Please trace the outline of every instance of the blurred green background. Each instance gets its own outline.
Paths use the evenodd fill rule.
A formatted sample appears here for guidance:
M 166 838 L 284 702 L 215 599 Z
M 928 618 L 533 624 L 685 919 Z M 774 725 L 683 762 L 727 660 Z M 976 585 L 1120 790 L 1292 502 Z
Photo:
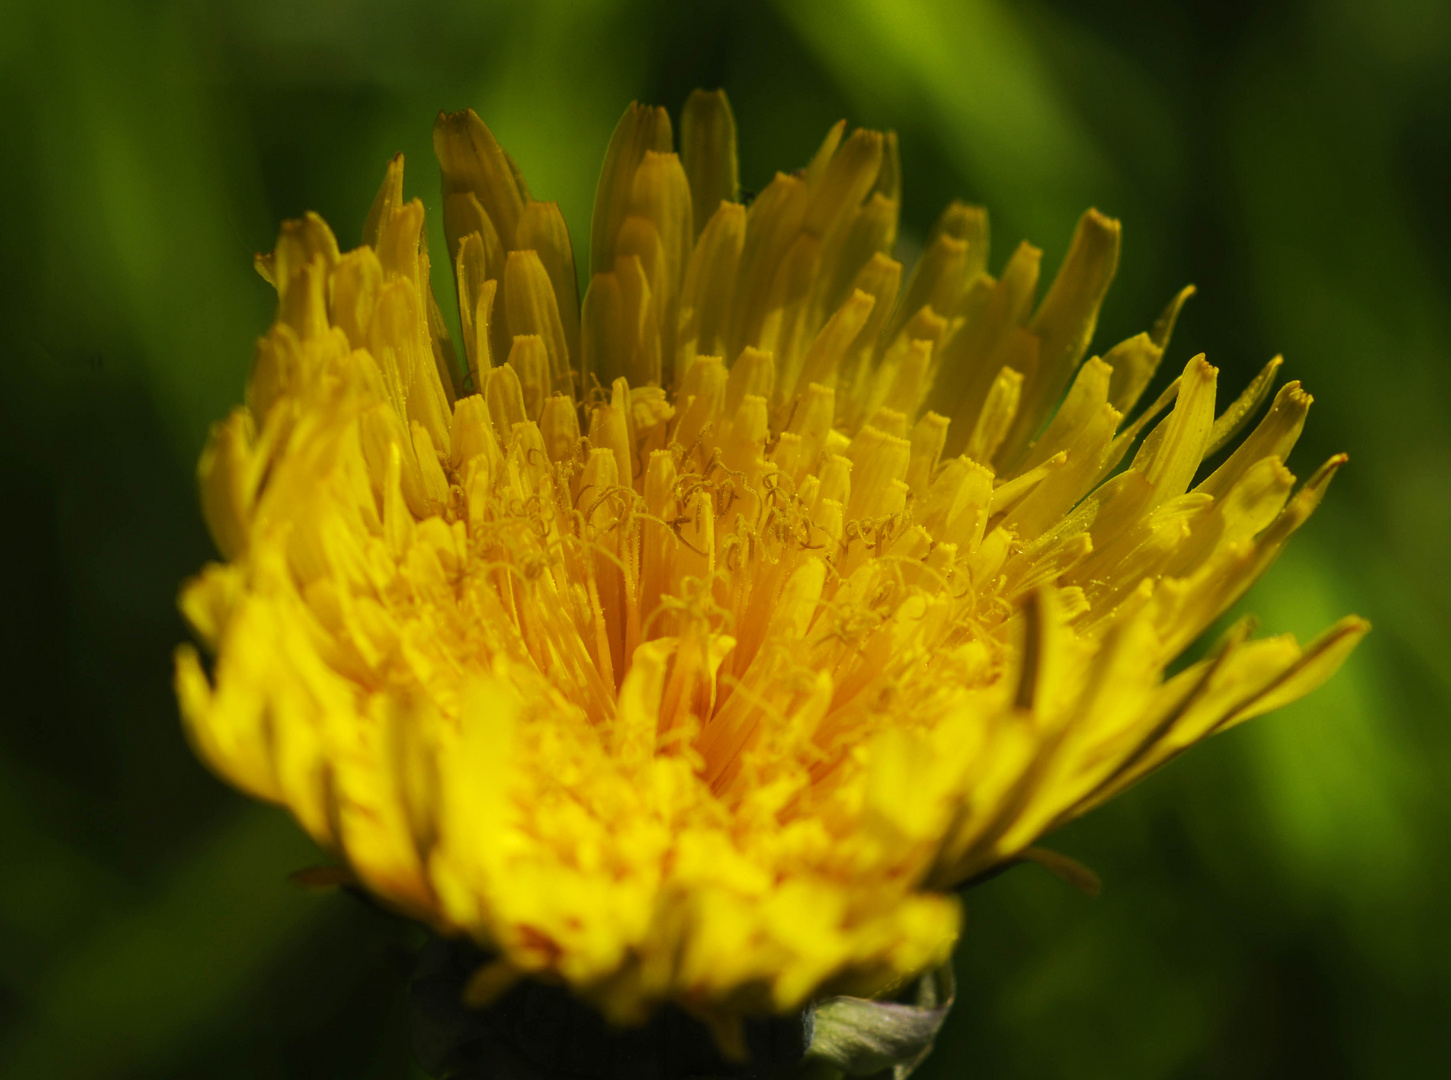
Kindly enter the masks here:
M 1451 6 L 1430 0 L 1112 2 L 593 0 L 541 3 L 232 0 L 220 3 L 7 0 L 0 24 L 0 530 L 0 1076 L 11 1077 L 400 1077 L 410 1075 L 403 990 L 414 941 L 403 928 L 348 897 L 301 894 L 283 876 L 318 859 L 282 814 L 248 804 L 206 774 L 183 745 L 169 684 L 177 583 L 212 554 L 194 503 L 193 464 L 208 424 L 239 398 L 253 339 L 270 321 L 270 291 L 249 267 L 282 218 L 317 209 L 353 244 L 389 154 L 408 153 L 408 190 L 437 206 L 429 127 L 438 108 L 476 107 L 523 166 L 536 196 L 560 201 L 577 239 L 584 237 L 597 166 L 615 120 L 632 97 L 678 107 L 693 85 L 725 86 L 737 111 L 746 189 L 803 162 L 837 117 L 901 132 L 908 247 L 953 195 L 990 204 L 998 256 L 1028 235 L 1057 262 L 1080 210 L 1092 204 L 1124 219 L 1125 258 L 1100 326 L 1100 348 L 1146 326 L 1178 285 L 1197 282 L 1166 368 L 1203 349 L 1235 390 L 1276 351 L 1319 397 L 1295 471 L 1344 448 L 1352 456 L 1321 512 L 1250 600 L 1268 629 L 1310 635 L 1349 610 L 1378 626 L 1336 681 L 1309 701 L 1214 741 L 1053 841 L 1103 874 L 1103 897 L 1092 902 L 1035 870 L 1017 870 L 968 895 L 959 1000 L 926 1077 L 1425 1077 L 1451 1074 L 1451 800 L 1451 577 L 1445 569 L 1451 525 Z

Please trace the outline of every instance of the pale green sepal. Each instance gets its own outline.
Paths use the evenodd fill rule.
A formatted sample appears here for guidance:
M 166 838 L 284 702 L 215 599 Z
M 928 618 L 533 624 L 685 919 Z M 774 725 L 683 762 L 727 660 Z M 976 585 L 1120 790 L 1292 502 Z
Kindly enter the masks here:
M 826 1063 L 849 1077 L 888 1075 L 894 1080 L 905 1080 L 927 1056 L 956 995 L 953 970 L 950 962 L 922 976 L 914 986 L 911 1003 L 889 1002 L 842 996 L 825 999 L 812 1008 L 812 1035 L 805 1060 Z

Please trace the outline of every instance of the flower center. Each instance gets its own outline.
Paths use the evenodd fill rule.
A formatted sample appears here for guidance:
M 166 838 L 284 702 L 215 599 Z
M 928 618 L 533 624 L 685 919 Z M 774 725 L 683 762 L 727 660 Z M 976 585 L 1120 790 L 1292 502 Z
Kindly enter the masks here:
M 857 743 L 886 724 L 929 724 L 948 692 L 989 684 L 1001 671 L 1003 628 L 1017 590 L 1032 585 L 1019 573 L 1006 589 L 981 587 L 1012 553 L 1008 545 L 979 543 L 996 504 L 990 471 L 961 458 L 933 475 L 947 425 L 931 413 L 906 438 L 904 415 L 884 406 L 850 438 L 833 426 L 834 390 L 816 383 L 770 408 L 776 373 L 769 354 L 749 349 L 729 373 L 717 357 L 698 357 L 671 400 L 656 387 L 631 388 L 623 377 L 586 407 L 589 438 L 582 437 L 574 404 L 565 395 L 530 397 L 512 365 L 491 370 L 483 395 L 459 402 L 453 444 L 486 447 L 451 478 L 463 497 L 452 511 L 466 538 L 473 625 L 495 640 L 501 621 L 518 632 L 510 647 L 476 649 L 475 663 L 507 655 L 516 678 L 547 683 L 561 707 L 578 707 L 618 753 L 690 755 L 717 796 L 767 782 L 788 767 L 813 785 L 827 783 Z

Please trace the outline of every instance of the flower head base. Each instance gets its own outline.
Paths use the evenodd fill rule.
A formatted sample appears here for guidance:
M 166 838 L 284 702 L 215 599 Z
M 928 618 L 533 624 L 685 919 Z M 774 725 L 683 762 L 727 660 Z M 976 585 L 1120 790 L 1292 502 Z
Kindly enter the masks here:
M 991 277 L 985 212 L 955 203 L 941 216 L 910 275 L 892 258 L 901 188 L 894 136 L 835 127 L 805 170 L 779 175 L 747 208 L 737 201 L 734 126 L 723 95 L 696 93 L 684 110 L 679 154 L 664 110 L 632 106 L 610 144 L 594 209 L 588 291 L 579 304 L 574 256 L 557 206 L 532 200 L 517 169 L 474 113 L 440 116 L 434 132 L 463 342 L 456 347 L 430 291 L 422 203 L 402 201 L 402 158 L 392 162 L 357 249 L 343 254 L 319 217 L 288 223 L 259 269 L 278 288 L 278 320 L 259 344 L 246 405 L 217 427 L 200 467 L 206 516 L 225 560 L 186 585 L 182 606 L 215 660 L 210 678 L 192 648 L 178 650 L 177 683 L 187 725 L 203 757 L 241 789 L 283 804 L 377 896 L 448 934 L 469 934 L 497 956 L 470 988 L 483 1001 L 522 974 L 564 981 L 624 1023 L 671 999 L 722 1021 L 746 1011 L 790 1011 L 820 992 L 875 993 L 943 960 L 959 925 L 953 887 L 1025 853 L 1040 835 L 1108 798 L 1197 740 L 1302 695 L 1327 678 L 1366 629 L 1349 618 L 1304 650 L 1287 638 L 1252 641 L 1240 625 L 1207 658 L 1166 680 L 1164 667 L 1241 595 L 1316 506 L 1341 458 L 1296 490 L 1285 464 L 1311 399 L 1292 382 L 1223 464 L 1191 488 L 1203 460 L 1232 441 L 1269 393 L 1278 360 L 1216 417 L 1216 370 L 1197 357 L 1158 400 L 1136 413 L 1188 289 L 1151 330 L 1083 362 L 1119 252 L 1119 224 L 1090 210 L 1041 301 L 1038 251 L 1025 244 Z

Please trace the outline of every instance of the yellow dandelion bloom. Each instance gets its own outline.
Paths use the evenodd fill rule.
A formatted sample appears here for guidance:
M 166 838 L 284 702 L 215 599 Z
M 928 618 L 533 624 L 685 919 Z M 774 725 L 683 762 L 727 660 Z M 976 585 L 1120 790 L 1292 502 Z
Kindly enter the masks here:
M 373 895 L 448 935 L 470 936 L 497 957 L 470 984 L 480 1002 L 523 974 L 565 983 L 621 1023 L 670 1000 L 712 1017 L 795 1009 L 821 993 L 876 993 L 944 960 L 959 928 L 958 885 L 1025 854 L 1040 836 L 1114 795 L 1197 740 L 1299 697 L 1327 679 L 1367 628 L 1347 618 L 1308 647 L 1234 628 L 1206 658 L 1167 678 L 1164 669 L 1249 587 L 1318 504 L 1341 457 L 1299 486 L 1284 465 L 1312 399 L 1290 382 L 1239 446 L 1196 485 L 1203 461 L 1231 443 L 1270 392 L 1278 360 L 1216 416 L 1216 369 L 1197 356 L 1157 400 L 1140 409 L 1187 288 L 1147 331 L 1083 362 L 1119 255 L 1120 224 L 1090 210 L 1040 299 L 1040 251 L 1023 243 L 993 277 L 984 210 L 955 203 L 941 215 L 910 273 L 893 257 L 902 185 L 894 135 L 835 126 L 805 168 L 778 176 L 746 206 L 739 200 L 734 123 L 723 95 L 697 92 L 684 107 L 678 151 L 664 110 L 631 106 L 609 144 L 594 208 L 585 296 L 559 207 L 532 198 L 518 169 L 473 112 L 439 116 L 434 133 L 463 342 L 455 343 L 431 291 L 422 202 L 404 201 L 402 157 L 391 163 L 357 248 L 344 253 L 320 217 L 288 222 L 258 269 L 278 290 L 277 321 L 259 342 L 245 405 L 216 427 L 199 467 L 205 515 L 224 559 L 185 585 L 181 606 L 212 659 L 180 647 L 175 676 L 186 725 L 202 757 L 235 786 L 289 810 Z

